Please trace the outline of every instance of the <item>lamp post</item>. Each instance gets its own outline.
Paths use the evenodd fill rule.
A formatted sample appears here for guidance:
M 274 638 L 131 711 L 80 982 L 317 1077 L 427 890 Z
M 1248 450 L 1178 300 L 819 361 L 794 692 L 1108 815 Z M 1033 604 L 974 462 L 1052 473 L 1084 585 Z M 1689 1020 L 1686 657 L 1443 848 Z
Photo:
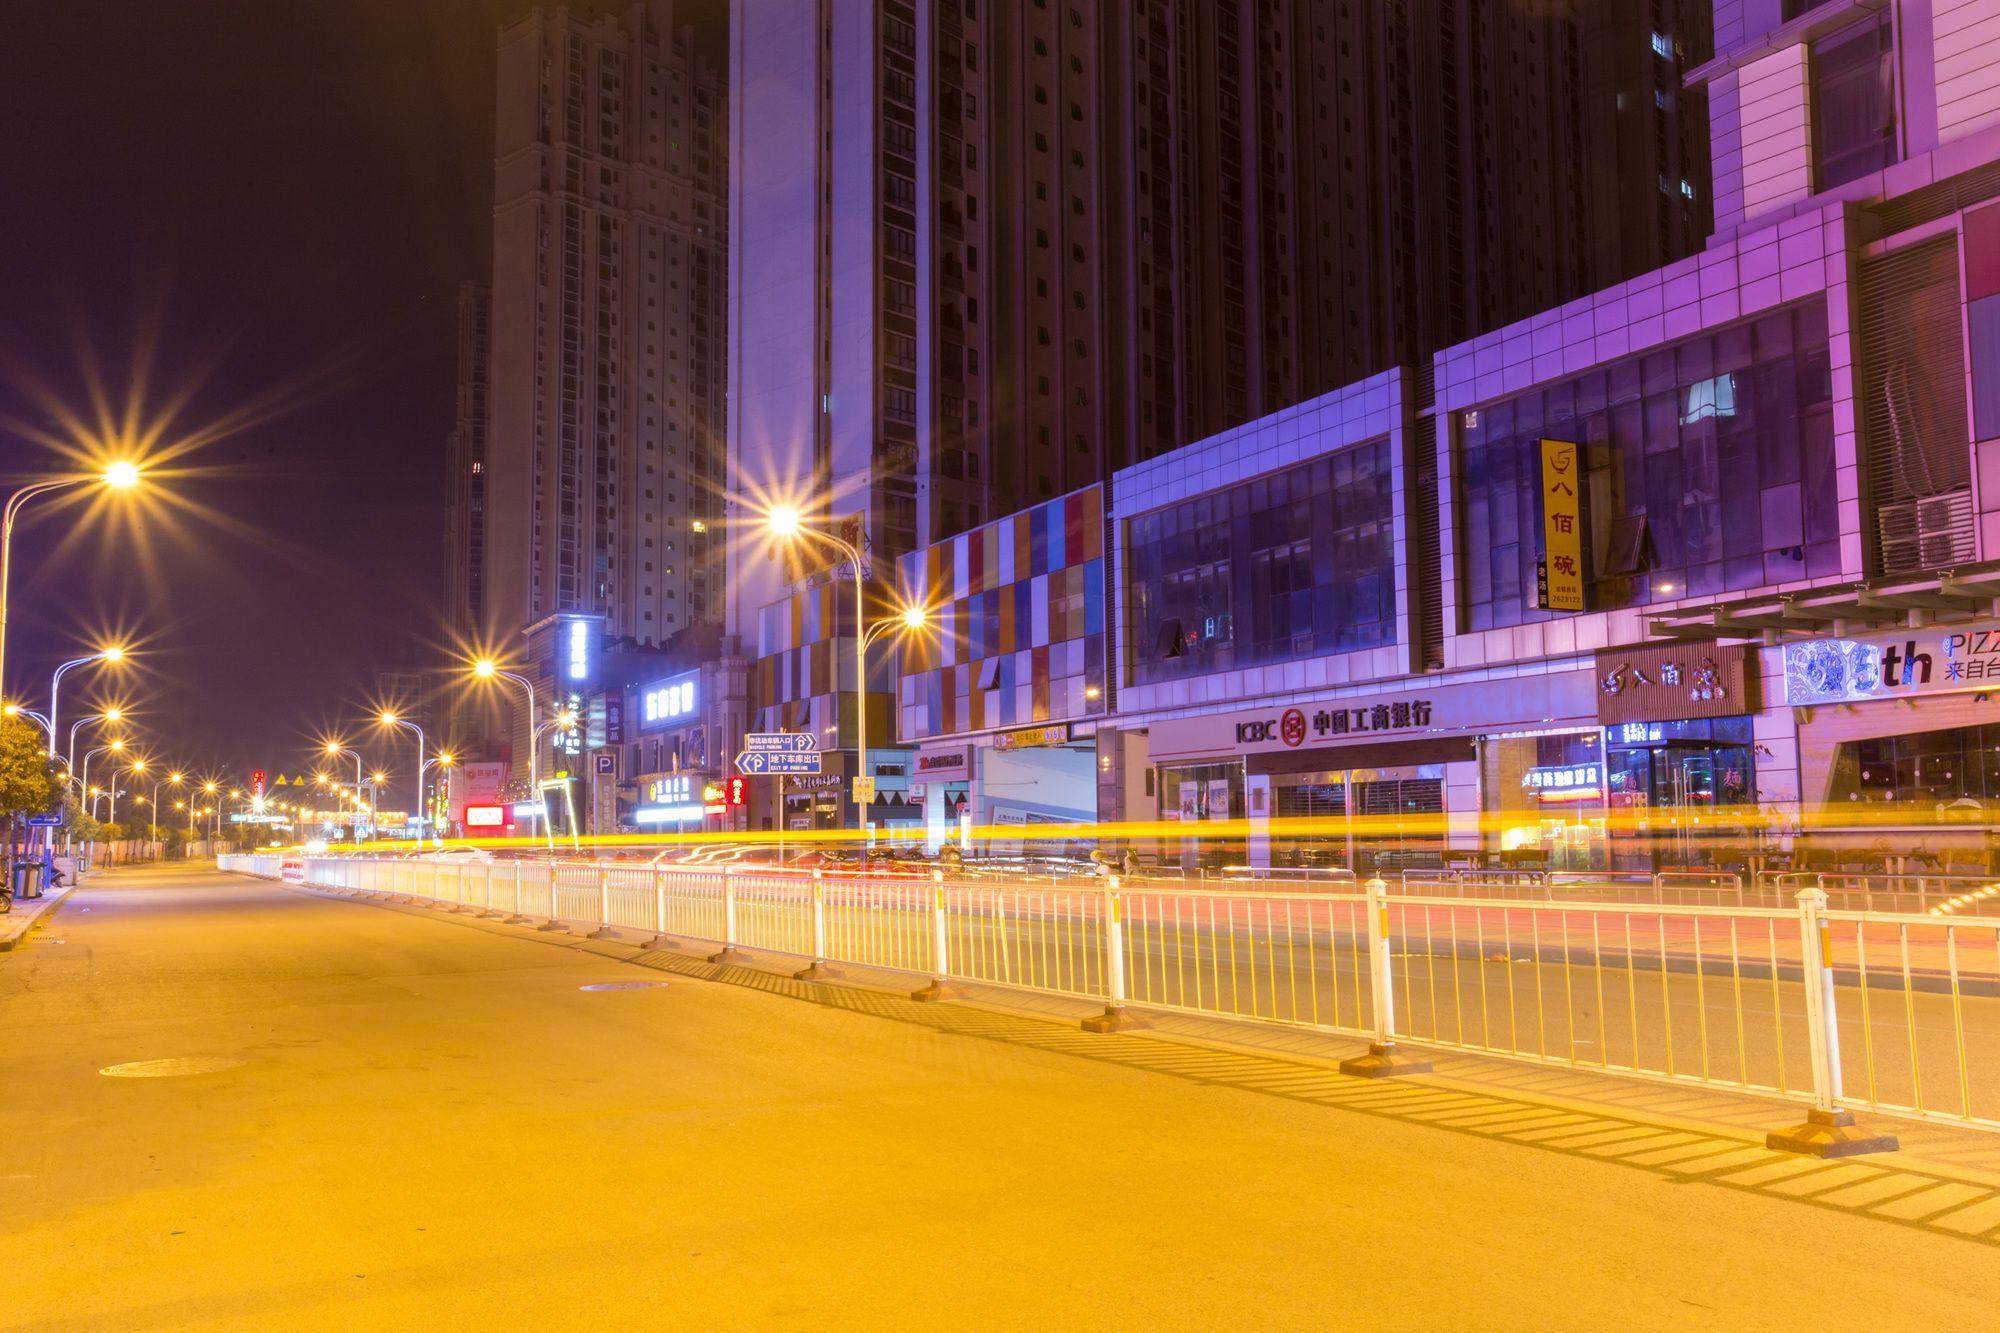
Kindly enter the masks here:
M 504 678 L 521 686 L 527 696 L 531 741 L 529 750 L 530 788 L 540 800 L 538 752 L 534 726 L 538 711 L 535 689 L 532 682 L 522 675 L 500 668 L 492 658 L 481 658 L 473 664 L 474 675 L 482 679 Z
M 108 752 L 117 754 L 123 751 L 125 743 L 121 738 L 110 742 L 103 746 L 96 747 L 86 752 L 79 782 L 80 789 L 89 792 L 88 771 L 90 760 L 96 754 Z M 92 814 L 94 818 L 95 801 L 93 796 L 91 803 Z
M 115 824 L 116 801 L 119 793 L 115 768 L 111 785 L 108 822 Z M 126 771 L 128 776 L 142 775 L 147 767 L 147 761 L 142 758 L 135 758 Z
M 419 789 L 422 789 L 424 769 L 435 767 L 440 771 L 440 798 L 431 804 L 449 810 L 451 769 L 456 761 L 454 756 L 447 752 L 440 752 L 437 756 L 425 761 L 419 772 Z M 441 826 L 444 821 L 440 819 L 432 819 L 433 827 Z M 441 840 L 440 834 L 433 841 Z M 432 818 L 427 811 L 427 819 Z
M 357 751 L 345 748 L 337 741 L 327 741 L 323 748 L 325 754 L 331 758 L 337 758 L 343 755 L 351 756 L 355 760 L 356 768 L 356 777 L 355 785 L 357 793 L 362 785 L 363 765 L 362 757 Z M 361 840 L 361 822 L 358 808 L 355 818 L 355 832 L 357 845 Z
M 378 721 L 381 725 L 401 728 L 412 732 L 417 738 L 416 790 L 415 809 L 421 831 L 425 808 L 423 794 L 426 740 L 425 733 L 419 725 L 397 715 L 392 711 L 386 710 L 379 715 Z
M 38 496 L 84 484 L 99 483 L 115 490 L 127 490 L 137 485 L 141 476 L 139 465 L 129 461 L 117 461 L 97 472 L 67 476 L 28 485 L 15 492 L 6 503 L 0 522 L 0 680 L 4 680 L 6 630 L 8 615 L 8 594 L 11 570 L 11 540 L 18 516 L 27 503 Z
M 801 536 L 820 541 L 847 557 L 852 571 L 855 595 L 856 737 L 856 778 L 867 777 L 867 709 L 865 577 L 863 558 L 858 550 L 843 539 L 807 524 L 796 508 L 778 507 L 766 515 L 767 527 L 774 536 L 786 540 Z M 867 820 L 866 805 L 856 800 L 857 829 L 865 829 Z
M 59 665 L 52 674 L 48 714 L 50 735 L 50 757 L 55 757 L 55 729 L 58 717 L 59 687 L 63 675 L 73 668 L 95 662 L 121 663 L 126 656 L 126 650 L 121 646 L 114 645 L 87 656 L 69 660 Z
M 76 771 L 75 766 L 76 740 L 77 731 L 83 726 L 102 721 L 117 722 L 122 720 L 123 712 L 121 708 L 113 705 L 100 712 L 87 715 L 77 720 L 70 726 L 67 752 L 68 766 L 72 772 Z
M 0 716 L 25 718 L 32 721 L 42 728 L 45 733 L 53 735 L 49 718 L 40 712 L 23 708 L 21 705 L 10 702 L 0 706 Z M 56 757 L 52 739 L 49 750 L 49 758 Z

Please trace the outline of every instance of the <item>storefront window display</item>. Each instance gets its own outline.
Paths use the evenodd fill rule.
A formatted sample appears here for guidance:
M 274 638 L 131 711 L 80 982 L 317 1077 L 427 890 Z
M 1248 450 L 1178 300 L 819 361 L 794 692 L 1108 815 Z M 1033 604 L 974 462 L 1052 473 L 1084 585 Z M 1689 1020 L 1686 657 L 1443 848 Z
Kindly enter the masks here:
M 1566 734 L 1483 738 L 1480 744 L 1482 806 L 1497 822 L 1488 831 L 1484 843 L 1503 866 L 1569 871 L 1606 869 L 1608 860 L 1604 752 L 1600 733 L 1595 729 Z
M 1950 870 L 1985 873 L 1991 869 L 2000 846 L 1992 832 L 2000 813 L 2000 723 L 1841 742 L 1835 749 L 1829 786 L 1829 813 L 1835 818 L 1817 841 L 1824 850 L 1865 865 L 1869 858 L 1911 853 L 1919 863 Z M 1835 834 L 1842 810 L 1857 810 L 1851 833 Z
M 1240 760 L 1160 768 L 1158 787 L 1163 818 L 1176 819 L 1187 825 L 1224 820 L 1242 820 L 1245 816 L 1244 766 Z M 1247 853 L 1244 841 L 1195 835 L 1180 840 L 1179 857 L 1182 866 L 1212 868 L 1242 863 Z

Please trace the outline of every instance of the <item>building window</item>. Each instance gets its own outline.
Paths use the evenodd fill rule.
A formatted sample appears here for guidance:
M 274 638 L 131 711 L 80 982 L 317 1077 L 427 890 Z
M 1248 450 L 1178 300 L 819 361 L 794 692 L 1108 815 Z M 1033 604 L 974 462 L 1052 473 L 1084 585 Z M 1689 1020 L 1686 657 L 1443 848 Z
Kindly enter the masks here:
M 1368 647 L 1393 641 L 1395 589 L 1391 473 L 1387 441 L 1376 441 L 1137 518 L 1131 524 L 1128 598 L 1134 617 L 1132 680 L 1142 683 Z
M 1891 25 L 1886 11 L 1874 20 L 1854 25 L 1814 43 L 1810 53 L 1812 127 L 1817 189 L 1826 190 L 1884 168 L 1897 159 Z
M 1533 605 L 1542 539 L 1539 442 L 1545 438 L 1579 442 L 1584 460 L 1584 560 L 1588 609 L 1599 610 L 1695 597 L 1838 574 L 1840 557 L 1825 307 L 1816 301 L 1616 364 L 1521 397 L 1463 414 L 1460 469 L 1463 628 L 1480 630 L 1551 618 Z

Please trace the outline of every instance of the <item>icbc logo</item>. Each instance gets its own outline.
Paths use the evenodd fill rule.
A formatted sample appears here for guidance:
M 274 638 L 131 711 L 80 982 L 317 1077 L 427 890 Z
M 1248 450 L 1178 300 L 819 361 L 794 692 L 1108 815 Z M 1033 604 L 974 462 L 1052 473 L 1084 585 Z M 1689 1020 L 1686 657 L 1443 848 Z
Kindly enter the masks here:
M 1301 710 L 1294 708 L 1286 711 L 1282 716 L 1280 724 L 1280 738 L 1288 747 L 1296 747 L 1302 744 L 1306 737 L 1307 723 L 1306 718 Z

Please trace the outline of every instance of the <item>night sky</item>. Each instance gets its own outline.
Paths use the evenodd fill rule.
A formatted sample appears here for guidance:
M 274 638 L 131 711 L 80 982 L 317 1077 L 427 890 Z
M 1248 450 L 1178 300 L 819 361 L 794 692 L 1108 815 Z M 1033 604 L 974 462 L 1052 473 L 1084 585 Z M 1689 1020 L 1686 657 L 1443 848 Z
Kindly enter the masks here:
M 442 663 L 449 648 L 441 627 L 443 456 L 453 408 L 456 286 L 485 277 L 491 202 L 492 51 L 497 24 L 527 7 L 508 0 L 63 0 L 10 5 L 0 64 L 0 466 L 10 483 L 67 465 L 15 427 L 57 429 L 43 395 L 85 412 L 91 363 L 121 409 L 146 363 L 150 415 L 191 390 L 168 440 L 250 413 L 242 427 L 175 460 L 161 484 L 185 503 L 132 503 L 123 517 L 39 502 L 17 530 L 6 693 L 46 702 L 49 670 L 82 640 L 118 630 L 144 651 L 118 690 L 143 709 L 144 748 L 171 762 L 295 770 L 313 733 L 359 733 L 377 667 Z M 63 713 L 72 718 L 97 690 L 87 670 L 65 677 Z

